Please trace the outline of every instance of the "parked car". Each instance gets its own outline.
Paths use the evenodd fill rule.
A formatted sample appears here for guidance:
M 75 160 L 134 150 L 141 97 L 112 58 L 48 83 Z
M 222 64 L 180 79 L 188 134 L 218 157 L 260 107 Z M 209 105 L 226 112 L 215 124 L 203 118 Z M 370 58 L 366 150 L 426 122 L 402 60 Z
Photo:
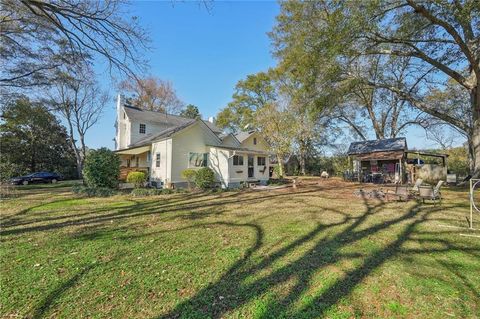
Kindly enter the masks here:
M 27 185 L 31 183 L 55 183 L 62 179 L 63 178 L 59 175 L 55 173 L 47 172 L 38 172 L 36 173 L 30 174 L 25 176 L 15 177 L 11 179 L 11 183 L 13 184 L 20 185 L 20 184 Z

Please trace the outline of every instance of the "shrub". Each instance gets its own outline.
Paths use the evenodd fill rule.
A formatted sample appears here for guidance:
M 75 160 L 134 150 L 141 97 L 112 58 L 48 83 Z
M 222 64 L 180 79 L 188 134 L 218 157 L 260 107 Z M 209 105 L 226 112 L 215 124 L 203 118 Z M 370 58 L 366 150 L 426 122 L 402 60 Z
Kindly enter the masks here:
M 99 149 L 90 151 L 86 157 L 83 169 L 84 180 L 89 187 L 104 187 L 113 188 L 117 187 L 120 173 L 120 160 L 117 154 L 106 148 L 101 148 Z
M 133 189 L 131 193 L 129 194 L 135 197 L 150 196 L 161 195 L 166 194 L 170 194 L 174 193 L 174 190 L 170 189 L 157 189 L 153 188 L 149 189 L 145 188 L 135 188 L 137 189 Z
M 215 180 L 214 171 L 207 167 L 203 167 L 196 172 L 195 179 L 195 183 L 197 187 L 203 190 L 205 190 L 213 187 Z
M 78 195 L 81 195 L 89 197 L 107 197 L 112 196 L 116 194 L 116 191 L 110 188 L 102 187 L 90 187 L 82 185 L 76 185 L 72 187 L 72 192 Z
M 186 169 L 181 172 L 181 177 L 187 181 L 189 191 L 191 188 L 191 184 L 195 179 L 195 178 L 197 171 L 193 169 Z
M 137 189 L 142 186 L 143 186 L 146 180 L 146 174 L 143 172 L 129 172 L 127 176 L 127 182 L 129 183 L 133 183 Z

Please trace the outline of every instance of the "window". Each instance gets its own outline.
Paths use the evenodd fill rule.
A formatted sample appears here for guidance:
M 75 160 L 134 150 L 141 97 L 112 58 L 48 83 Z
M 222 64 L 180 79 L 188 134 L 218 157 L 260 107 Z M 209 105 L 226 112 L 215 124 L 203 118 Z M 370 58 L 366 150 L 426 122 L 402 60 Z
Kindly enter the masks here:
M 126 116 L 126 113 L 124 111 L 123 113 L 123 117 L 125 120 Z
M 253 144 L 256 145 L 257 145 L 257 138 L 254 137 L 253 140 Z
M 139 129 L 139 133 L 141 134 L 145 134 L 146 132 L 146 124 L 140 124 Z
M 160 153 L 156 153 L 156 166 L 157 168 L 160 167 L 160 159 L 161 161 Z
M 150 163 L 151 159 L 151 153 L 149 150 L 147 153 L 147 163 Z
M 257 165 L 260 166 L 265 166 L 266 164 L 266 158 L 264 157 L 257 157 Z
M 127 159 L 126 162 L 126 167 L 130 167 L 131 163 L 130 164 L 130 159 Z
M 136 167 L 139 167 L 139 157 L 136 157 Z
M 206 167 L 208 162 L 208 153 L 195 153 L 191 152 L 190 154 L 189 152 L 189 167 Z
M 239 155 L 234 155 L 233 158 L 233 165 L 236 166 L 242 166 L 244 165 L 243 156 Z

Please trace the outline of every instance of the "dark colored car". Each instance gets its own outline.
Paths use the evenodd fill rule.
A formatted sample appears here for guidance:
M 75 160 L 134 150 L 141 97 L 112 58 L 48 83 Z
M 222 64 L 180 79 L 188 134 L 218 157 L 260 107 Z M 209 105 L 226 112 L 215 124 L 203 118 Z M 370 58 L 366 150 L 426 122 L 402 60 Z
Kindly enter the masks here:
M 63 178 L 59 175 L 55 173 L 47 172 L 38 172 L 36 173 L 30 174 L 25 176 L 15 177 L 11 179 L 11 183 L 14 184 L 21 185 L 19 184 L 27 185 L 33 183 L 55 183 L 62 179 Z

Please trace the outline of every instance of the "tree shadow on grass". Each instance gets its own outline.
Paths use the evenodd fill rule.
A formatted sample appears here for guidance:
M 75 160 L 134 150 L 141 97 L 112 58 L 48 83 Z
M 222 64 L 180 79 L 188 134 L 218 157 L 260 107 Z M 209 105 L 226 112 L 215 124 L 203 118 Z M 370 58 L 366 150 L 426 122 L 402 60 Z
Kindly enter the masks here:
M 69 279 L 59 285 L 47 295 L 42 300 L 34 310 L 32 318 L 35 319 L 43 318 L 46 314 L 52 307 L 58 298 L 67 293 L 70 289 L 74 288 L 83 278 L 86 275 L 95 268 L 104 265 L 104 263 L 92 263 L 82 269 Z M 111 262 L 115 260 L 115 259 L 108 261 Z
M 244 258 L 236 262 L 221 278 L 199 291 L 191 298 L 179 304 L 169 312 L 159 316 L 158 318 L 220 318 L 246 304 L 257 300 L 273 289 L 289 282 L 295 282 L 286 294 L 270 298 L 262 308 L 259 318 L 315 318 L 323 316 L 343 298 L 348 296 L 365 278 L 397 254 L 405 254 L 409 251 L 401 248 L 417 231 L 418 226 L 427 221 L 430 215 L 442 208 L 432 207 L 420 209 L 420 204 L 416 203 L 405 212 L 387 221 L 368 224 L 367 219 L 380 212 L 387 204 L 382 201 L 375 205 L 363 198 L 365 210 L 360 216 L 354 217 L 335 211 L 345 217 L 338 223 L 324 225 L 320 224 L 311 231 L 286 246 L 260 258 L 258 262 Z M 339 262 L 360 257 L 364 257 L 361 263 L 343 276 L 309 299 L 308 303 L 304 303 L 297 307 L 301 297 L 312 288 L 313 276 L 320 270 Z M 401 229 L 397 235 L 392 236 L 392 240 L 383 247 L 365 255 L 342 252 L 342 249 L 384 231 L 391 231 L 393 225 Z M 253 280 L 251 278 L 259 275 L 261 271 L 270 269 L 273 264 L 307 243 L 314 244 L 301 257 L 278 268 L 261 278 Z M 344 229 L 330 237 L 315 239 L 320 233 L 332 227 L 343 227 Z M 248 251 L 250 256 L 261 247 L 256 240 L 256 245 Z M 451 245 L 450 250 L 459 248 Z M 429 253 L 426 248 L 422 253 Z
M 108 208 L 103 209 L 99 208 L 87 213 L 79 218 L 74 215 L 64 215 L 65 221 L 36 225 L 35 222 L 44 222 L 43 219 L 36 220 L 32 224 L 27 221 L 24 223 L 17 221 L 21 227 L 15 226 L 18 224 L 10 224 L 3 227 L 0 231 L 0 236 L 14 235 L 38 231 L 45 231 L 67 227 L 102 223 L 149 215 L 161 215 L 183 211 L 189 211 L 210 208 L 232 204 L 237 204 L 255 202 L 274 198 L 291 196 L 291 193 L 272 193 L 243 198 L 237 198 L 242 192 L 236 192 L 227 195 L 209 196 L 197 196 L 201 198 L 192 200 L 189 196 L 181 198 L 177 201 L 163 203 L 149 200 L 144 202 L 137 201 L 132 205 L 122 209 Z M 319 191 L 316 189 L 309 189 L 301 191 L 297 191 L 296 194 L 307 194 Z M 108 213 L 101 213 L 104 211 Z

